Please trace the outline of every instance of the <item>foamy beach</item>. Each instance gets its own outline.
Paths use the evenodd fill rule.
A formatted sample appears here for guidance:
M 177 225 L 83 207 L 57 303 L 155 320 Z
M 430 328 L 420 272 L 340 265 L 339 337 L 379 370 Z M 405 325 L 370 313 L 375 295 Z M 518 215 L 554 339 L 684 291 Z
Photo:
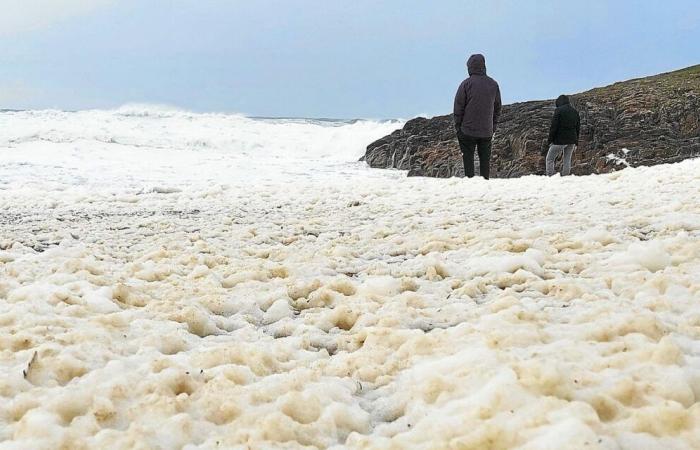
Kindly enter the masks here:
M 368 143 L 402 126 L 402 122 L 274 120 L 131 106 L 112 111 L 0 112 L 0 449 L 297 449 L 689 449 L 700 448 L 700 178 L 700 160 L 584 177 L 527 177 L 510 180 L 405 178 L 405 172 L 374 170 L 357 161 Z

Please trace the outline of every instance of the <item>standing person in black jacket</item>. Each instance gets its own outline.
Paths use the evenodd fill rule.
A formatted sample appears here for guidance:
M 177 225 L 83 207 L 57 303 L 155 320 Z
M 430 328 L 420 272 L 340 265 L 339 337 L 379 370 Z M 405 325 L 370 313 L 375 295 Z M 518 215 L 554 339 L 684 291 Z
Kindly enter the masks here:
M 549 177 L 555 174 L 554 164 L 556 159 L 563 151 L 563 164 L 561 175 L 565 176 L 570 174 L 572 155 L 577 146 L 580 133 L 580 117 L 578 112 L 570 103 L 569 98 L 565 95 L 560 95 L 556 101 L 556 109 L 552 121 L 549 137 L 549 149 L 546 158 L 546 172 Z
M 500 90 L 497 82 L 486 75 L 486 68 L 484 55 L 476 54 L 469 58 L 467 64 L 469 77 L 461 83 L 456 94 L 454 104 L 454 114 L 455 126 L 459 143 L 463 158 L 465 175 L 471 179 L 474 175 L 474 152 L 477 147 L 480 166 L 480 175 L 489 180 L 490 159 L 492 140 L 501 109 L 501 101 Z

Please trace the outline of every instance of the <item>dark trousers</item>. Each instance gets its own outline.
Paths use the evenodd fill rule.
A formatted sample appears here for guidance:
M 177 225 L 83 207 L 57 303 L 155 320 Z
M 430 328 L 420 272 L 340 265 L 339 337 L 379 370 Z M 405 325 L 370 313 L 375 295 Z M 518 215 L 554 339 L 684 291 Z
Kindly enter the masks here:
M 475 148 L 478 153 L 480 168 L 480 174 L 484 179 L 489 179 L 490 158 L 492 143 L 492 138 L 479 138 L 464 135 L 460 130 L 457 134 L 460 147 L 462 153 L 465 176 L 469 178 L 474 177 L 474 154 Z

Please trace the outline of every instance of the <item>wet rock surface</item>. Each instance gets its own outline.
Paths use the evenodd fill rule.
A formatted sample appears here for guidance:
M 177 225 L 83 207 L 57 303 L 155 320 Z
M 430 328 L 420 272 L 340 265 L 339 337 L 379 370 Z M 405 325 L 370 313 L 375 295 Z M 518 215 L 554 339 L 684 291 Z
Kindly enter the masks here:
M 700 65 L 674 72 L 622 82 L 571 96 L 572 102 L 581 114 L 582 126 L 579 146 L 574 155 L 572 173 L 578 175 L 608 173 L 627 167 L 645 166 L 676 162 L 689 158 L 700 156 Z M 408 121 L 403 128 L 369 145 L 363 158 L 371 167 L 407 170 L 409 176 L 447 177 L 463 175 L 462 161 L 451 114 L 432 118 L 418 118 Z M 554 100 L 522 102 L 505 106 L 494 139 L 491 166 L 491 177 L 510 178 L 533 174 L 544 174 L 549 126 L 554 109 Z

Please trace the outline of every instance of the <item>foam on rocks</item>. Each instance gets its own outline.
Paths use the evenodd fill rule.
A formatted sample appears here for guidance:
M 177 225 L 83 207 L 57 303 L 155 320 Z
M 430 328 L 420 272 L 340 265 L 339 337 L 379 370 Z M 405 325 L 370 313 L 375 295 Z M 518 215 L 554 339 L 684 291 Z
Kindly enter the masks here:
M 604 176 L 556 178 L 528 177 L 514 180 L 412 179 L 395 172 L 370 170 L 354 161 L 369 142 L 402 125 L 398 123 L 270 121 L 133 107 L 116 111 L 0 113 L 0 401 L 0 449 L 219 449 L 321 448 L 344 449 L 696 449 L 700 441 L 700 161 L 631 169 Z

